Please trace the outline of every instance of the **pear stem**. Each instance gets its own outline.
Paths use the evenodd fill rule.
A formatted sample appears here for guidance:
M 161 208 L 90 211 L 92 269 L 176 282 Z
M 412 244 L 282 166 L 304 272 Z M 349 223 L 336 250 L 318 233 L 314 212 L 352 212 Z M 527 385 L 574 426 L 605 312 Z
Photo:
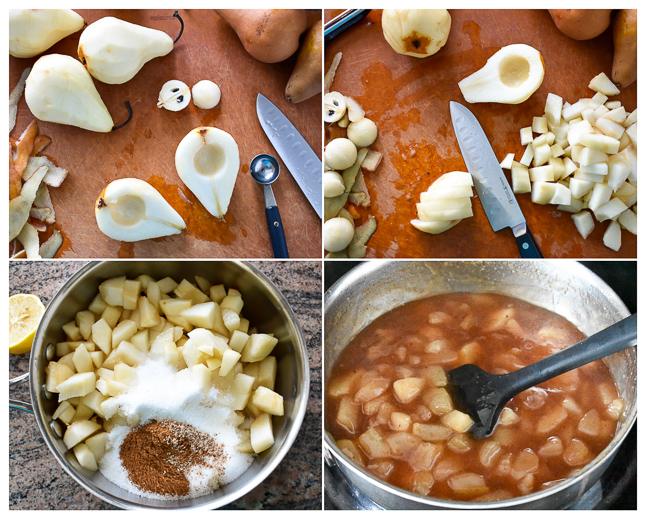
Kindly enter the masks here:
M 177 37 L 175 38 L 173 43 L 177 43 L 178 39 L 179 40 L 183 33 L 184 27 L 184 23 L 178 12 L 179 11 L 175 11 L 172 16 L 178 19 L 181 25 L 181 28 L 179 33 Z
M 129 113 L 128 119 L 120 125 L 112 127 L 112 131 L 118 130 L 119 129 L 123 127 L 130 122 L 131 118 L 132 118 L 133 112 L 130 104 L 128 100 L 125 103 L 127 109 Z

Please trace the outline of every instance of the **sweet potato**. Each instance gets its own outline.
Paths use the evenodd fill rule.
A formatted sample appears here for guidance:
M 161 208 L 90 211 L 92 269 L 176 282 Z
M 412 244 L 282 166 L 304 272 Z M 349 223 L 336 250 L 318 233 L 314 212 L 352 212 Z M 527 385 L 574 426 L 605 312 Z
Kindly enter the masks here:
M 287 102 L 298 103 L 314 96 L 322 91 L 322 74 L 323 40 L 322 21 L 318 20 L 306 33 L 300 48 L 295 66 L 287 84 L 285 95 Z
M 610 17 L 611 9 L 549 9 L 549 12 L 559 30 L 567 36 L 573 39 L 580 40 L 587 40 L 595 37 L 603 33 L 609 27 L 611 19 Z

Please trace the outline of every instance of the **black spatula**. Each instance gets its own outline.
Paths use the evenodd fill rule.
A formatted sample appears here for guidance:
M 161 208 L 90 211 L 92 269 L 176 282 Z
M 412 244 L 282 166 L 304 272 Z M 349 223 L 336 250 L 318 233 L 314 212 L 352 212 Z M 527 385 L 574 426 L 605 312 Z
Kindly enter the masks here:
M 502 375 L 493 375 L 471 364 L 463 365 L 448 372 L 448 390 L 454 400 L 455 408 L 469 415 L 475 422 L 468 431 L 476 438 L 485 438 L 492 434 L 504 405 L 517 394 L 527 389 L 578 367 L 636 345 L 637 335 L 637 313 L 557 353 L 516 371 Z

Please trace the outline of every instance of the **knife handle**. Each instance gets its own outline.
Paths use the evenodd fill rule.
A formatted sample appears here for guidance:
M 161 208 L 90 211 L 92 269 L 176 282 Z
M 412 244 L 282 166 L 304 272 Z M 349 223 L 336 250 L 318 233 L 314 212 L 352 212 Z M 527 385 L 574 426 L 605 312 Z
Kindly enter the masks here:
M 268 230 L 273 251 L 274 258 L 289 258 L 287 246 L 283 227 L 278 208 L 277 206 L 270 206 L 265 209 Z
M 539 258 L 545 258 L 541 251 L 527 224 L 526 231 L 522 235 L 516 236 L 516 241 L 522 258 L 532 259 Z

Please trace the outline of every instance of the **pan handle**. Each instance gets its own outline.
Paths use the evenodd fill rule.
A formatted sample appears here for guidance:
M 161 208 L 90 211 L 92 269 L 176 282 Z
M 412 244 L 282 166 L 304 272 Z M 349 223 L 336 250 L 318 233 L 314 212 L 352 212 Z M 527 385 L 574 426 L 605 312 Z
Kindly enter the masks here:
M 33 413 L 33 406 L 31 402 L 25 402 L 9 398 L 9 407 L 23 411 Z M 9 390 L 25 382 L 29 379 L 29 372 L 9 380 Z

